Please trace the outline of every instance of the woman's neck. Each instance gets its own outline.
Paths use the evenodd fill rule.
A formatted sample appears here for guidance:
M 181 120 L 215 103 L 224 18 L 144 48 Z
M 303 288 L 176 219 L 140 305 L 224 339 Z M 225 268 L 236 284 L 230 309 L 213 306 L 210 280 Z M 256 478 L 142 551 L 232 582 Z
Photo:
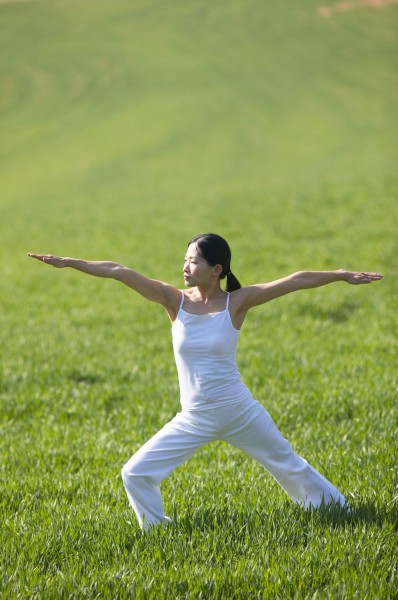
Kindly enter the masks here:
M 210 304 L 218 298 L 225 298 L 225 293 L 220 286 L 218 282 L 217 285 L 205 288 L 197 286 L 194 288 L 192 288 L 192 292 L 189 295 L 192 301 L 204 303 L 206 305 Z

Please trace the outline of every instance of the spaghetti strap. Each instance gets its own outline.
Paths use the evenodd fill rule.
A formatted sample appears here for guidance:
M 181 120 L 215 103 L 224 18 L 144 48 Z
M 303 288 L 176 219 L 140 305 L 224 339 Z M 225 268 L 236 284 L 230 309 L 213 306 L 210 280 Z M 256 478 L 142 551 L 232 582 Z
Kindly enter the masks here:
M 181 301 L 179 306 L 179 310 L 178 313 L 181 310 L 184 302 L 185 296 L 184 297 L 184 292 L 185 291 L 181 290 L 182 296 Z
M 224 310 L 228 311 L 229 305 L 230 294 L 228 291 L 227 296 L 226 305 L 226 309 Z

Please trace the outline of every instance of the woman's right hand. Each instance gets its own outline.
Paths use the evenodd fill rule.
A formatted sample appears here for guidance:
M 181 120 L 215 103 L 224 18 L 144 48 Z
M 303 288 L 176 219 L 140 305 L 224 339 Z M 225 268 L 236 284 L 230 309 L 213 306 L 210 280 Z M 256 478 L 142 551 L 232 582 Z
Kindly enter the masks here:
M 46 255 L 41 254 L 30 253 L 26 254 L 30 257 L 34 258 L 57 268 L 62 268 L 67 266 L 67 258 L 63 257 L 61 257 L 45 254 Z
M 114 262 L 104 261 L 90 261 L 68 257 L 60 257 L 47 254 L 42 254 L 28 253 L 29 257 L 33 258 L 57 268 L 69 267 L 78 271 L 94 276 L 114 279 L 126 285 L 141 295 L 148 300 L 161 304 L 165 307 L 172 321 L 175 320 L 181 300 L 181 291 L 173 286 L 157 280 L 146 277 L 131 269 Z

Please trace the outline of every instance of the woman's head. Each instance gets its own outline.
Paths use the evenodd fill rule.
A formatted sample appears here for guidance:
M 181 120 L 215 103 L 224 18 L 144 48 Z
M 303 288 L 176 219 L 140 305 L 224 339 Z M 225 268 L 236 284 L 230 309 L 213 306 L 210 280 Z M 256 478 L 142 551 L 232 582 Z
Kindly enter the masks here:
M 188 247 L 192 244 L 194 244 L 200 254 L 210 266 L 221 265 L 222 269 L 220 276 L 220 279 L 228 278 L 227 279 L 226 291 L 230 292 L 240 288 L 241 286 L 239 282 L 231 271 L 231 251 L 229 246 L 225 239 L 216 234 L 210 233 L 196 235 L 189 243 Z

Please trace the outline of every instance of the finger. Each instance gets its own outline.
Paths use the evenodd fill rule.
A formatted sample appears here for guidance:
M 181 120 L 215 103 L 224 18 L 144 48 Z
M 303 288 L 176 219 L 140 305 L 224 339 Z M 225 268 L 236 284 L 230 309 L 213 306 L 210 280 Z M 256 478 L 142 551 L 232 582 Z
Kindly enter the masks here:
M 39 259 L 39 260 L 43 259 L 44 255 L 41 255 L 33 253 L 27 253 L 28 256 L 34 258 Z
M 34 258 L 43 262 L 47 262 L 52 258 L 51 255 L 44 255 L 32 253 L 28 253 L 28 256 Z
M 359 274 L 360 276 L 360 280 L 364 283 L 370 283 L 374 281 L 378 281 L 384 277 L 379 273 L 367 272 L 363 272 Z

